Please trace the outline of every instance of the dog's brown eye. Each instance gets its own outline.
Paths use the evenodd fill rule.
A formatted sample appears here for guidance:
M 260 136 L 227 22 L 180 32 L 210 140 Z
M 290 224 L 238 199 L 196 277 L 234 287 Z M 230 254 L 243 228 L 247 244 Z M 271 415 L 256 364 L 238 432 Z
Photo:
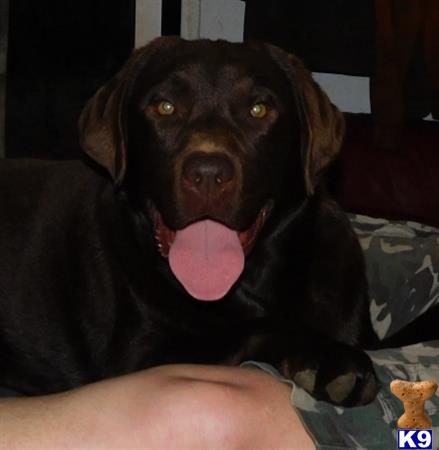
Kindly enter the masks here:
M 175 109 L 174 105 L 171 102 L 167 101 L 162 101 L 158 104 L 157 109 L 158 113 L 161 115 L 171 115 L 174 113 Z
M 267 114 L 268 110 L 267 106 L 263 103 L 256 103 L 251 107 L 250 112 L 251 116 L 257 118 L 264 118 Z

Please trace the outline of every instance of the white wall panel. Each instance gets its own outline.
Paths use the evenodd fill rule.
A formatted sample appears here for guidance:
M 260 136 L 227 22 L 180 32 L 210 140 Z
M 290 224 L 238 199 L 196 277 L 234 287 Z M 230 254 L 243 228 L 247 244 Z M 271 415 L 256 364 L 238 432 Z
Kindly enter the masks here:
M 144 45 L 154 38 L 161 35 L 162 0 L 136 0 L 136 9 L 135 32 L 135 47 L 137 48 Z

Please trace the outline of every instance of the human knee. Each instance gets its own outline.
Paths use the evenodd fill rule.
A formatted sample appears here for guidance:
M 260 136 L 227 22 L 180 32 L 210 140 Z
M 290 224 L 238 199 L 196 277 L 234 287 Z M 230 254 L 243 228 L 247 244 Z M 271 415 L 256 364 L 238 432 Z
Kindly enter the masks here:
M 160 397 L 160 419 L 163 423 L 163 427 L 170 436 L 179 436 L 182 442 L 188 439 L 195 439 L 191 444 L 195 448 L 195 444 L 199 444 L 200 448 L 215 448 L 236 449 L 245 447 L 249 440 L 251 429 L 254 425 L 250 416 L 254 413 L 254 402 L 248 390 L 237 384 L 227 382 L 209 381 L 186 377 L 175 376 L 167 379 L 163 384 L 163 391 Z M 193 436 L 187 436 L 189 432 Z

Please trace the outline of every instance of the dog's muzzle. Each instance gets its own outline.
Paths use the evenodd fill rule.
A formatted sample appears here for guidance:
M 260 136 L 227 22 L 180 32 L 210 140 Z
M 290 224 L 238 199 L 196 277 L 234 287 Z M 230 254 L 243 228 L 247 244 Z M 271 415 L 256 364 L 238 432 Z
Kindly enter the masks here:
M 161 255 L 169 260 L 170 267 L 174 275 L 190 295 L 199 300 L 218 300 L 224 297 L 233 286 L 240 276 L 244 268 L 245 258 L 250 252 L 256 241 L 257 237 L 267 218 L 271 209 L 271 204 L 267 203 L 259 212 L 255 220 L 246 230 L 238 231 L 216 221 L 209 219 L 198 220 L 179 230 L 173 230 L 167 226 L 158 210 L 154 207 L 150 206 L 150 214 L 153 220 L 156 245 Z

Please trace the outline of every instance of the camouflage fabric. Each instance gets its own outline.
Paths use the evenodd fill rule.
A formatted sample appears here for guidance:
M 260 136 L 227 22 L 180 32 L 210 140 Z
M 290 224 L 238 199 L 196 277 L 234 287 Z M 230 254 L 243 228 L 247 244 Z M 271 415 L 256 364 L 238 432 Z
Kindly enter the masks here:
M 357 215 L 350 215 L 351 221 L 358 235 L 365 254 L 368 275 L 371 316 L 376 332 L 380 338 L 394 334 L 433 305 L 439 302 L 439 229 L 413 222 L 397 222 Z
M 439 230 L 412 222 L 394 222 L 352 214 L 350 218 L 358 235 L 366 257 L 367 271 L 370 286 L 371 314 L 375 330 L 381 338 L 394 333 L 409 323 L 431 306 L 439 301 Z M 402 403 L 390 393 L 389 383 L 396 378 L 414 381 L 431 379 L 439 382 L 439 340 L 396 349 L 388 349 L 368 352 L 373 362 L 382 387 L 375 401 L 367 406 L 351 408 L 336 407 L 326 403 L 317 401 L 296 385 L 292 390 L 291 401 L 305 427 L 313 438 L 317 449 L 363 449 L 386 450 L 397 448 L 396 422 L 403 412 Z M 437 392 L 426 404 L 426 410 L 433 421 L 433 449 L 439 449 L 439 396 Z M 245 366 L 257 366 L 293 386 L 292 382 L 284 378 L 271 366 L 258 362 L 246 362 Z
M 303 423 L 314 439 L 317 449 L 363 449 L 386 450 L 397 448 L 397 420 L 403 413 L 403 405 L 390 391 L 389 383 L 396 378 L 414 381 L 431 379 L 439 381 L 439 341 L 435 341 L 406 347 L 399 349 L 390 349 L 368 352 L 372 359 L 382 387 L 375 401 L 367 406 L 351 408 L 335 407 L 326 403 L 316 401 L 304 391 L 295 387 L 292 392 L 292 403 L 301 417 Z M 433 421 L 433 448 L 439 449 L 439 397 L 437 393 L 432 399 L 426 402 L 425 410 Z

